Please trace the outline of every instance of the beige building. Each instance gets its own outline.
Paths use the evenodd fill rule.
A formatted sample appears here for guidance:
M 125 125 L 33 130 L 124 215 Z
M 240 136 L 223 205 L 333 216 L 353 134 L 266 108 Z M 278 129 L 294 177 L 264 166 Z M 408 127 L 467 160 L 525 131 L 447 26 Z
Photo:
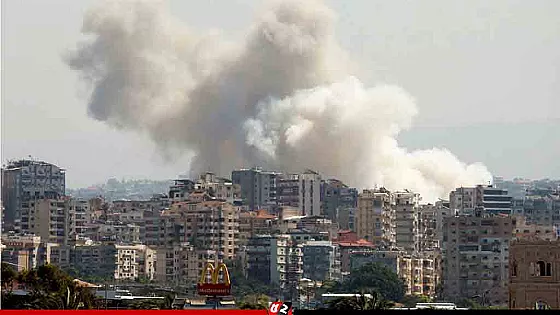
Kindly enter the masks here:
M 184 243 L 168 247 L 161 247 L 157 249 L 157 258 L 156 281 L 160 283 L 179 285 L 184 285 L 193 284 L 197 282 L 204 267 L 209 262 L 215 263 L 216 255 L 215 251 L 205 250 L 198 250 L 188 243 Z
M 213 197 L 219 200 L 225 201 L 232 204 L 235 202 L 241 201 L 241 188 L 239 184 L 234 184 L 231 180 L 215 176 L 215 174 L 210 172 L 202 174 L 196 183 L 195 188 L 199 190 L 203 190 L 209 193 Z
M 486 300 L 481 302 L 487 305 L 507 305 L 507 294 L 509 259 L 509 246 L 516 220 L 510 217 L 485 217 L 459 216 L 444 219 L 442 253 L 444 260 L 443 265 L 443 292 L 446 299 L 454 301 L 467 297 L 479 296 Z
M 419 203 L 421 199 L 419 194 L 407 191 L 402 192 L 394 192 L 395 208 L 395 232 L 396 246 L 399 248 L 412 253 L 420 251 L 420 242 L 421 238 L 419 226 L 420 218 L 420 214 Z
M 256 235 L 267 234 L 271 232 L 272 222 L 276 221 L 277 216 L 269 214 L 267 210 L 259 210 L 257 211 L 248 211 L 240 212 L 239 217 L 239 246 L 247 245 L 248 239 Z
M 399 256 L 397 274 L 404 280 L 406 287 L 406 294 L 413 295 L 421 295 L 430 297 L 434 297 L 436 293 L 436 286 L 438 285 L 440 278 L 439 269 L 439 255 L 427 252 L 419 255 L 406 255 Z
M 526 218 L 523 216 L 517 216 L 516 219 L 516 224 L 514 234 L 514 238 L 518 240 L 548 240 L 548 241 L 557 239 L 557 228 L 551 225 L 535 224 L 528 224 Z
M 365 190 L 358 195 L 358 206 L 355 218 L 355 228 L 359 239 L 364 239 L 369 241 L 378 246 L 385 246 L 390 247 L 395 245 L 396 238 L 395 229 L 395 204 L 393 196 L 390 192 L 384 189 L 377 190 Z
M 1 240 L 0 248 L 1 252 L 1 261 L 7 263 L 19 271 L 28 270 L 35 268 L 40 264 L 40 252 L 41 238 L 33 235 L 25 235 L 3 234 Z
M 173 204 L 170 210 L 164 212 L 160 224 L 161 231 L 165 232 L 163 239 L 160 239 L 161 246 L 168 246 L 187 242 L 193 245 L 197 249 L 213 250 L 217 252 L 219 257 L 225 260 L 231 260 L 235 257 L 239 235 L 239 208 L 223 201 L 206 201 L 198 203 L 181 202 Z
M 94 230 L 94 234 L 90 236 L 92 240 L 102 242 L 113 242 L 117 244 L 140 244 L 140 227 L 136 224 L 116 222 L 107 222 L 103 224 L 99 224 Z
M 68 244 L 70 239 L 71 230 L 69 204 L 69 197 L 62 199 L 44 199 L 31 201 L 23 205 L 24 209 L 28 207 L 28 211 L 22 212 L 22 222 L 29 222 L 29 230 L 27 232 L 40 236 L 42 241 L 51 243 L 64 244 Z
M 145 245 L 115 245 L 93 244 L 74 246 L 69 250 L 70 262 L 70 266 L 78 270 L 83 274 L 88 274 L 108 278 L 113 278 L 118 281 L 133 281 L 142 277 L 149 280 L 153 280 L 155 275 L 156 259 L 156 251 Z M 67 247 L 52 247 L 50 250 L 50 256 L 51 263 L 56 264 L 60 257 L 68 252 Z
M 521 240 L 519 241 L 513 241 L 510 248 L 510 267 L 511 275 L 509 285 L 509 309 L 560 309 L 560 240 Z

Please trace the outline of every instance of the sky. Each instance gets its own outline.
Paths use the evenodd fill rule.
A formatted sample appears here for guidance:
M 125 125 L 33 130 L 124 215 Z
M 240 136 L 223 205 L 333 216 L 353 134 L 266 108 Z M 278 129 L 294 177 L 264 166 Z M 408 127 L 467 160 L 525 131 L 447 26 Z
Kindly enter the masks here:
M 429 0 L 425 1 L 329 0 L 328 5 L 337 12 L 336 36 L 357 66 L 357 74 L 366 84 L 387 83 L 400 85 L 416 99 L 420 111 L 411 128 L 399 135 L 400 144 L 410 149 L 445 147 L 467 163 L 483 162 L 496 177 L 560 178 L 560 18 L 560 2 L 553 0 L 516 1 L 512 0 L 478 1 Z M 168 179 L 188 171 L 188 159 L 180 159 L 173 163 L 166 162 L 146 135 L 115 130 L 87 116 L 88 97 L 75 74 L 63 61 L 62 56 L 80 40 L 83 14 L 95 1 L 53 0 L 2 0 L 2 108 L 1 119 L 2 161 L 30 156 L 67 168 L 67 187 L 74 188 L 104 182 L 110 177 Z M 175 16 L 195 29 L 223 29 L 231 38 L 242 37 L 263 2 L 250 0 L 176 1 L 167 1 Z

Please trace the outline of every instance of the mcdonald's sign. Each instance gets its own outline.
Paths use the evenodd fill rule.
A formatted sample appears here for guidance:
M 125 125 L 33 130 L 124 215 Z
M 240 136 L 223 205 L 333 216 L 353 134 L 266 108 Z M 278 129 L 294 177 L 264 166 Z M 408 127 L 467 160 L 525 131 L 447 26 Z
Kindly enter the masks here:
M 231 283 L 229 273 L 227 267 L 224 263 L 220 263 L 216 269 L 212 263 L 208 263 L 202 271 L 199 283 L 197 285 L 197 290 L 199 295 L 218 296 L 225 296 L 230 295 L 231 291 Z M 220 271 L 224 272 L 223 273 L 223 279 L 222 283 L 219 283 L 219 279 Z

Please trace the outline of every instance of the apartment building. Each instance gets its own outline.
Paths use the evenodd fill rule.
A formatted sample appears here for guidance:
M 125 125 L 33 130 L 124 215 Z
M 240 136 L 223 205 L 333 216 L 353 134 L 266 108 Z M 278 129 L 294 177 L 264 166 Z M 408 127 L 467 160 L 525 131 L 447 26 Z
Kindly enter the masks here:
M 40 253 L 41 239 L 39 236 L 31 235 L 19 235 L 12 232 L 7 234 L 2 235 L 0 247 L 1 253 L 1 261 L 7 263 L 19 272 L 26 270 L 30 270 L 37 267 L 40 263 Z
M 390 247 L 394 245 L 396 240 L 395 221 L 395 208 L 394 197 L 389 191 L 382 188 L 378 190 L 365 190 L 358 195 L 358 203 L 355 226 L 358 238 L 367 240 L 373 243 L 377 246 L 383 246 Z
M 335 179 L 330 179 L 322 181 L 321 185 L 321 206 L 322 208 L 321 213 L 334 222 L 346 221 L 343 228 L 348 229 L 347 217 L 350 211 L 349 209 L 356 209 L 357 205 L 358 195 L 357 189 L 349 187 L 339 180 Z
M 156 261 L 156 251 L 145 245 L 123 245 L 89 244 L 87 245 L 79 245 L 70 249 L 70 266 L 78 270 L 80 274 L 84 274 L 106 278 L 113 278 L 118 281 L 133 281 L 141 277 L 149 280 L 153 280 L 155 275 Z M 51 248 L 51 261 L 55 260 L 53 256 L 55 254 Z
M 419 254 L 411 255 L 405 254 L 399 257 L 398 268 L 397 274 L 404 280 L 406 287 L 406 294 L 413 295 L 421 295 L 430 297 L 434 297 L 436 292 L 436 288 L 439 278 L 439 268 L 437 256 L 435 256 L 428 254 Z
M 69 222 L 68 226 L 69 230 L 69 239 L 76 241 L 85 238 L 88 234 L 90 229 L 90 225 L 93 221 L 93 213 L 90 206 L 90 203 L 86 200 L 74 198 L 70 198 L 67 205 L 68 209 Z
M 357 266 L 356 264 L 352 265 L 352 256 L 356 253 L 365 253 L 373 251 L 376 247 L 370 242 L 362 239 L 355 241 L 352 240 L 348 241 L 340 241 L 334 242 L 339 246 L 340 250 L 341 262 L 341 272 L 345 275 L 352 271 L 351 270 Z
M 272 260 L 272 243 L 276 241 L 273 236 L 265 234 L 260 235 L 253 235 L 248 241 L 246 248 L 247 261 L 246 270 L 246 274 L 247 278 L 259 281 L 263 283 L 271 283 L 271 269 L 273 265 Z M 277 254 L 275 257 L 278 258 Z
M 240 212 L 239 217 L 239 246 L 247 245 L 248 240 L 255 235 L 266 234 L 270 233 L 271 231 L 272 222 L 277 220 L 277 216 L 271 214 L 265 210 L 260 210 L 256 211 L 248 211 Z
M 195 189 L 196 183 L 191 180 L 187 179 L 178 179 L 174 181 L 174 183 L 169 190 L 169 198 L 171 203 L 179 202 L 183 202 L 187 201 L 189 196 Z
M 23 214 L 28 211 L 24 206 L 42 199 L 57 199 L 65 195 L 65 170 L 55 165 L 41 161 L 29 160 L 21 160 L 17 161 L 10 161 L 6 166 L 2 168 L 2 204 L 4 207 L 4 219 L 2 223 L 2 228 L 6 231 L 15 230 L 25 232 L 29 231 L 30 227 L 30 223 L 22 218 Z
M 259 168 L 255 168 L 251 169 L 246 169 L 234 170 L 232 173 L 232 183 L 240 186 L 243 204 L 248 206 L 249 210 L 266 209 L 270 210 L 277 205 L 277 197 L 276 193 L 277 189 L 277 179 L 280 174 L 275 172 L 264 171 Z
M 395 245 L 399 248 L 401 248 L 408 252 L 418 252 L 420 249 L 420 244 L 421 236 L 419 227 L 420 219 L 420 209 L 419 205 L 420 199 L 420 194 L 408 191 L 393 193 L 395 202 Z
M 511 243 L 510 250 L 510 267 L 509 296 L 509 309 L 560 309 L 560 240 L 518 240 Z
M 230 180 L 226 178 L 218 177 L 213 173 L 207 172 L 200 176 L 196 183 L 195 188 L 199 190 L 203 190 L 209 193 L 211 197 L 233 204 L 237 204 L 242 202 L 241 195 L 241 188 L 239 184 L 235 184 Z
M 502 214 L 509 215 L 513 214 L 513 209 L 512 196 L 508 194 L 507 190 L 491 186 L 479 185 L 475 187 L 464 187 L 458 188 L 450 193 L 450 208 L 453 210 L 457 210 L 460 214 L 469 215 L 477 215 L 483 212 L 487 214 L 494 215 Z
M 39 199 L 35 201 L 23 202 L 22 207 L 23 211 L 21 215 L 21 220 L 29 225 L 22 225 L 22 230 L 27 233 L 31 233 L 41 237 L 41 241 L 60 244 L 67 244 L 71 243 L 71 235 L 73 234 L 71 228 L 70 198 L 63 198 L 59 199 Z
M 560 195 L 556 194 L 548 194 L 543 196 L 539 195 L 529 195 L 520 200 L 523 216 L 525 216 L 529 224 L 548 225 L 560 225 Z
M 514 240 L 544 240 L 549 241 L 557 239 L 559 234 L 559 230 L 556 226 L 548 225 L 533 224 L 527 223 L 526 217 L 522 216 L 516 216 L 516 224 L 514 232 Z
M 173 204 L 169 210 L 164 211 L 158 221 L 160 234 L 157 243 L 161 246 L 169 246 L 175 244 L 188 242 L 198 249 L 204 249 L 213 250 L 218 252 L 219 259 L 232 260 L 236 254 L 237 242 L 239 235 L 239 208 L 222 201 L 206 201 L 198 203 L 180 202 Z
M 170 246 L 157 248 L 157 256 L 156 281 L 160 283 L 171 284 L 178 286 L 193 284 L 197 282 L 204 267 L 209 262 L 215 263 L 216 257 L 216 252 L 207 250 L 198 250 L 189 243 L 183 243 Z
M 89 236 L 93 241 L 104 242 L 112 242 L 118 244 L 141 244 L 140 235 L 140 226 L 131 223 L 115 222 L 108 221 L 97 225 L 91 230 L 95 231 Z
M 433 205 L 429 204 L 420 206 L 419 217 L 419 228 L 420 242 L 419 251 L 427 251 L 441 248 L 440 247 L 440 236 L 442 233 L 442 229 L 437 229 L 443 225 L 438 223 L 438 219 L 439 217 L 438 213 L 440 210 L 438 205 Z
M 299 195 L 300 197 L 300 183 L 298 174 L 282 174 L 277 180 L 277 202 L 279 206 L 287 206 L 292 207 L 299 208 L 300 204 Z
M 403 254 L 398 251 L 378 250 L 371 248 L 363 247 L 365 248 L 358 248 L 354 249 L 349 252 L 350 270 L 354 270 L 360 268 L 365 265 L 371 263 L 377 263 L 382 264 L 388 267 L 397 274 L 399 271 L 399 260 Z
M 443 284 L 444 294 L 447 299 L 456 300 L 466 297 L 479 296 L 491 297 L 489 301 L 484 302 L 493 305 L 507 305 L 507 296 L 509 245 L 516 222 L 514 218 L 497 216 L 489 217 L 459 216 L 461 217 L 449 217 L 444 220 L 442 249 L 443 263 Z
M 271 283 L 279 286 L 286 298 L 294 296 L 297 292 L 298 285 L 302 278 L 303 272 L 303 254 L 302 247 L 304 246 L 293 241 L 291 235 L 277 235 L 273 237 L 271 244 L 271 258 L 270 260 L 271 264 L 270 268 L 271 272 Z
M 169 207 L 171 203 L 170 199 L 164 196 L 157 195 L 147 200 L 116 200 L 111 203 L 109 211 L 111 213 L 125 214 L 136 213 L 140 213 L 144 211 L 157 211 L 165 209 Z M 188 196 L 184 197 L 187 198 Z
M 315 281 L 323 281 L 328 280 L 341 281 L 342 278 L 341 269 L 340 250 L 338 245 L 334 244 L 330 241 L 308 241 L 303 244 L 303 277 Z
M 321 216 L 321 175 L 314 171 L 310 170 L 306 170 L 305 172 L 299 175 L 299 206 L 303 215 L 310 216 Z

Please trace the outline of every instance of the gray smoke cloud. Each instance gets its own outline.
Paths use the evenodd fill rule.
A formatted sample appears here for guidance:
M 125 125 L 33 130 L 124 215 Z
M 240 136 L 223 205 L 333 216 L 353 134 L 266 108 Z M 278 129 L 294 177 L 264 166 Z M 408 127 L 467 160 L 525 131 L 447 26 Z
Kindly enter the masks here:
M 242 41 L 230 43 L 218 32 L 201 33 L 191 30 L 171 15 L 163 1 L 110 1 L 101 3 L 86 13 L 82 32 L 88 37 L 66 57 L 67 64 L 78 72 L 92 92 L 88 108 L 90 116 L 117 128 L 146 132 L 167 152 L 180 150 L 194 154 L 191 170 L 196 172 L 210 169 L 225 175 L 235 168 L 258 165 L 291 172 L 312 168 L 361 188 L 384 186 L 390 189 L 410 189 L 420 192 L 425 200 L 433 201 L 458 186 L 479 184 L 492 180 L 489 171 L 481 164 L 466 165 L 444 148 L 409 152 L 395 141 L 399 132 L 408 128 L 418 110 L 413 98 L 400 88 L 393 86 L 366 87 L 351 73 L 347 55 L 338 45 L 334 36 L 335 14 L 320 1 L 291 1 L 273 2 L 265 7 Z

